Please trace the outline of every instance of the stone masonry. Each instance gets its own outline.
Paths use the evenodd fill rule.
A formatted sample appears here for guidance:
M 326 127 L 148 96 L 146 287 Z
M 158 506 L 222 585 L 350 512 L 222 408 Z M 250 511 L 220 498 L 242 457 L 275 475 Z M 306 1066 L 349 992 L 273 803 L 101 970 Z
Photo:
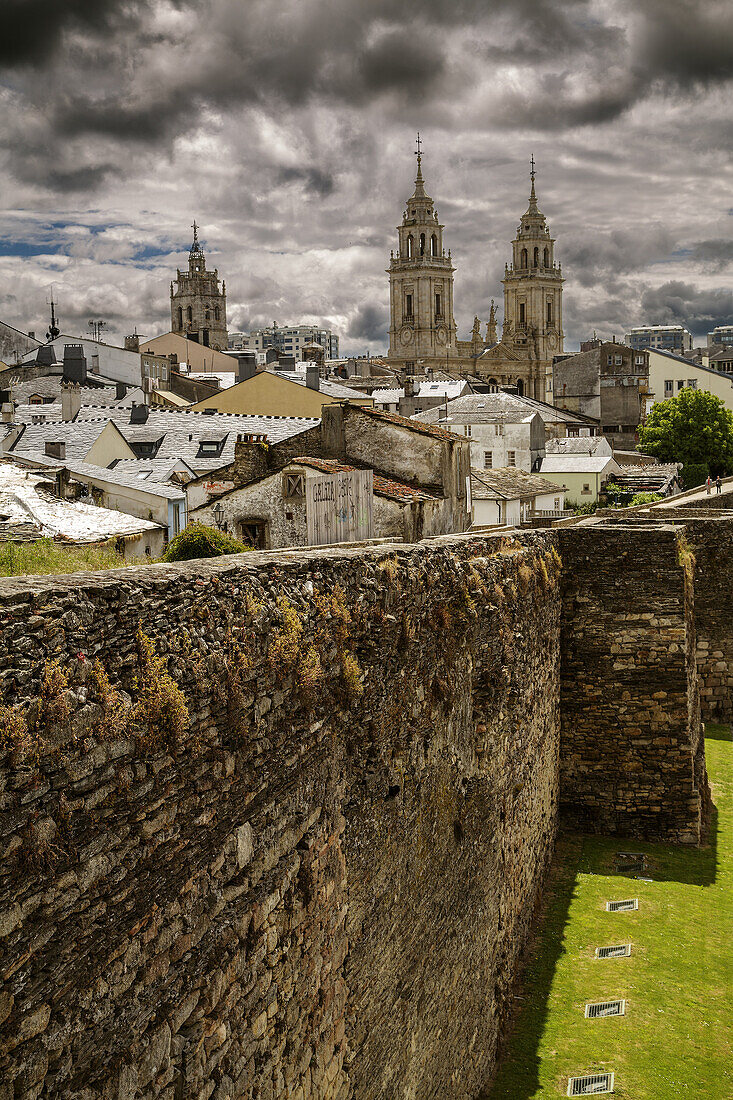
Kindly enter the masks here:
M 693 609 L 695 565 L 679 530 L 633 527 L 439 538 L 421 544 L 259 554 L 98 574 L 1 580 L 3 630 L 0 645 L 0 1100 L 275 1100 L 472 1100 L 489 1079 L 511 1002 L 511 985 L 552 849 L 561 798 L 571 822 L 696 843 L 708 803 L 698 715 Z

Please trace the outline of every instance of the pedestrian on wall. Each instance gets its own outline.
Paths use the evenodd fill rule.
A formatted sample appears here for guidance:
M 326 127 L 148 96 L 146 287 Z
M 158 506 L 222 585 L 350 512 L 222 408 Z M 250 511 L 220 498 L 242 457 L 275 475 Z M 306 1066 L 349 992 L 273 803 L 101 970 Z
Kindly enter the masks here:
M 720 476 L 719 474 L 716 478 L 716 491 L 719 495 L 721 493 L 721 489 L 722 485 Z
M 710 475 L 708 475 L 706 482 L 706 488 L 708 496 L 711 493 L 712 483 Z

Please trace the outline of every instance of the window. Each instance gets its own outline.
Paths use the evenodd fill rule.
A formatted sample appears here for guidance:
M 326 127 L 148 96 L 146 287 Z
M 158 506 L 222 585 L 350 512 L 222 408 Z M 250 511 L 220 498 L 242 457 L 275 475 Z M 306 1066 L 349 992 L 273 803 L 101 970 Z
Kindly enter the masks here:
M 407 238 L 407 258 L 410 259 L 413 257 L 413 253 L 414 243 L 412 234 L 409 234 Z
M 590 493 L 590 484 L 588 483 L 584 483 L 583 485 L 582 494 L 585 495 L 589 495 Z
M 192 312 L 192 307 L 189 306 L 187 309 L 187 320 L 189 324 L 191 324 L 193 319 Z
M 440 293 L 435 293 L 435 314 L 436 318 L 440 318 L 442 315 L 442 301 Z
M 535 246 L 534 251 L 533 260 L 535 268 L 539 266 L 539 248 Z
M 502 422 L 498 422 L 495 426 L 497 436 L 503 436 L 504 432 L 504 426 Z
M 554 510 L 557 510 L 556 511 L 561 509 L 561 502 L 560 498 L 554 498 Z
M 200 440 L 198 454 L 199 457 L 210 456 L 218 457 L 223 449 L 224 440 L 219 441 L 215 440 Z
M 549 267 L 549 251 L 546 247 L 544 250 L 544 267 Z
M 522 250 L 520 256 L 520 265 L 522 269 L 526 269 L 528 266 L 528 253 L 526 248 Z
M 220 319 L 220 309 L 217 305 L 214 309 L 214 319 L 217 321 L 221 320 Z
M 669 397 L 673 395 L 674 385 L 673 380 L 665 380 L 664 386 L 665 392 L 665 397 Z
M 548 300 L 547 304 L 547 308 L 546 312 L 547 316 L 547 325 L 552 324 L 553 319 L 552 302 Z
M 484 451 L 484 469 L 491 469 L 493 466 L 493 452 L 489 451 Z
M 524 302 L 519 304 L 519 321 L 520 325 L 524 325 L 526 318 L 526 307 Z
M 207 306 L 205 310 L 205 319 L 207 322 L 210 321 L 211 317 L 211 312 L 209 307 Z
M 425 253 L 426 237 L 424 233 L 420 233 L 420 254 L 422 257 Z
M 684 380 L 678 380 L 677 383 L 677 389 L 679 393 L 685 386 Z
M 464 435 L 467 437 L 471 437 L 472 431 L 472 427 L 470 424 L 466 424 L 465 426 L 464 424 Z
M 516 452 L 513 450 L 509 450 L 507 453 L 507 464 L 510 468 L 516 466 Z
M 177 313 L 178 319 L 178 328 L 181 329 L 183 328 L 183 312 L 182 307 L 178 307 Z
M 287 500 L 303 500 L 305 497 L 305 475 L 301 473 L 286 473 L 284 477 L 284 498 Z
M 431 255 L 436 258 L 438 254 L 437 249 L 437 238 L 434 233 L 431 237 Z
M 688 388 L 695 389 L 697 388 L 697 380 L 695 379 L 689 379 L 688 378 L 687 383 Z
M 413 294 L 406 294 L 406 317 L 412 320 L 413 312 Z
M 255 549 L 266 549 L 267 542 L 266 533 L 266 521 L 262 520 L 249 520 L 240 522 L 241 538 L 244 543 L 251 546 Z
M 99 374 L 100 370 L 99 357 L 98 351 L 92 354 L 91 359 L 91 369 L 92 373 Z
M 640 366 L 644 365 L 645 359 L 643 355 L 636 355 L 635 360 L 636 366 Z

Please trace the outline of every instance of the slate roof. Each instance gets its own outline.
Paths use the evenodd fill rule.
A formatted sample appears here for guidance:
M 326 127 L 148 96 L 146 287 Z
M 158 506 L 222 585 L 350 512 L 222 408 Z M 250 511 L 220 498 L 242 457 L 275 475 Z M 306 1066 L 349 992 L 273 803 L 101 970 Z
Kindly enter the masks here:
M 183 475 L 193 477 L 195 472 L 183 459 L 171 458 L 162 460 L 128 459 L 118 460 L 111 464 L 110 468 L 119 472 L 132 474 L 139 480 L 146 480 L 151 482 L 168 483 L 174 475 L 179 472 L 175 468 L 180 461 L 188 468 L 184 471 L 179 471 Z
M 564 454 L 547 454 L 543 460 L 540 471 L 542 474 L 549 473 L 603 473 L 609 465 L 613 467 L 617 466 L 612 455 Z
M 114 510 L 87 504 L 62 500 L 48 492 L 48 481 L 39 475 L 10 463 L 0 463 L 0 512 L 4 529 L 4 537 L 10 537 L 14 526 L 18 526 L 21 537 L 25 540 L 29 537 L 31 528 L 35 527 L 38 537 L 51 537 L 74 543 L 87 543 L 159 529 L 159 524 Z
M 558 485 L 543 478 L 513 467 L 507 467 L 488 470 L 471 469 L 471 484 L 473 497 L 477 499 L 520 499 L 533 497 L 542 494 L 556 494 L 563 491 Z
M 121 470 L 117 467 L 107 468 L 84 462 L 79 463 L 60 461 L 58 466 L 68 470 L 71 475 L 81 478 L 86 476 L 90 479 L 102 480 L 121 487 L 127 487 L 170 500 L 180 500 L 185 498 L 185 489 L 180 486 L 169 485 L 158 481 L 152 481 L 147 478 L 140 479 L 139 474 L 129 470 Z
M 56 400 L 60 400 L 63 379 L 61 374 L 38 377 L 21 381 L 12 385 L 12 399 L 14 403 L 25 404 L 31 395 L 38 394 L 48 398 L 52 397 Z M 113 382 L 112 386 L 96 387 L 88 386 L 80 387 L 80 394 L 82 405 L 86 403 L 105 406 L 116 404 L 118 400 L 116 393 L 116 386 Z
M 561 439 L 547 439 L 545 446 L 546 454 L 606 454 L 611 455 L 612 451 L 609 441 L 601 436 L 581 436 L 579 437 L 568 437 Z
M 404 389 L 394 388 L 386 388 L 382 389 L 377 389 L 373 390 L 371 396 L 376 403 L 383 404 L 397 404 L 405 395 Z
M 511 423 L 519 423 L 538 412 L 545 423 L 570 423 L 574 425 L 593 425 L 598 423 L 591 418 L 552 406 L 534 399 L 499 391 L 500 392 L 467 394 L 441 405 L 414 416 L 413 419 L 425 423 L 433 423 L 441 416 L 447 415 L 457 423 L 494 423 L 500 420 Z
M 45 443 L 50 442 L 62 442 L 66 444 L 64 461 L 83 461 L 106 424 L 107 419 L 98 419 L 89 422 L 61 421 L 43 424 L 26 424 L 22 432 L 10 449 L 11 454 L 40 456 L 46 463 L 51 464 L 59 461 L 45 455 Z
M 412 485 L 373 471 L 373 485 L 374 493 L 400 503 L 408 503 L 421 500 L 440 500 L 444 498 L 441 493 Z M 327 459 L 305 456 L 292 459 L 292 464 L 304 465 L 321 471 L 325 474 L 330 474 L 338 472 L 348 472 L 365 468 L 343 463 L 333 459 Z
M 125 439 L 131 443 L 160 440 L 160 444 L 152 458 L 159 460 L 181 458 L 198 473 L 210 471 L 233 462 L 237 434 L 265 434 L 270 445 L 292 437 L 317 425 L 320 421 L 315 418 L 283 417 L 239 414 L 194 412 L 163 409 L 152 407 L 145 424 L 130 424 L 131 410 L 126 408 L 95 409 L 83 406 L 73 423 L 81 425 L 96 424 L 103 428 L 105 420 L 113 420 Z M 219 453 L 211 455 L 199 455 L 201 441 L 223 443 Z
M 366 395 L 340 384 L 329 380 L 319 379 L 319 392 L 327 396 L 344 400 L 354 399 L 363 400 Z M 305 372 L 296 370 L 291 371 L 271 370 L 260 372 L 274 375 L 280 378 L 303 386 L 307 386 L 307 377 Z

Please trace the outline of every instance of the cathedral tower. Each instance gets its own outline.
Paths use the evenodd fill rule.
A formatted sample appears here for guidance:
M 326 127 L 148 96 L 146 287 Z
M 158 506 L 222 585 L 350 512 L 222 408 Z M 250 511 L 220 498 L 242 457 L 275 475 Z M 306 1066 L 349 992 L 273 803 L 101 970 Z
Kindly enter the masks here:
M 562 267 L 554 261 L 554 240 L 551 236 L 545 217 L 538 209 L 535 187 L 535 162 L 531 159 L 531 191 L 528 209 L 521 219 L 513 246 L 513 261 L 505 268 L 504 287 L 504 323 L 511 346 L 520 356 L 551 364 L 553 355 L 562 352 L 564 336 L 562 326 Z
M 193 227 L 193 242 L 190 249 L 188 272 L 177 271 L 177 287 L 171 283 L 171 327 L 173 332 L 216 350 L 227 350 L 228 338 L 226 318 L 226 287 L 223 281 L 220 289 L 217 269 L 207 271 L 204 253 L 197 236 L 198 227 L 195 221 Z
M 443 246 L 443 225 L 439 223 L 432 199 L 426 194 L 421 169 L 421 145 L 418 133 L 417 170 L 414 193 L 408 200 L 401 224 L 398 228 L 398 250 L 392 253 L 388 271 L 390 284 L 390 339 L 389 358 L 396 365 L 422 372 L 428 367 L 441 368 L 457 354 L 455 321 L 453 315 L 453 268 L 450 252 L 446 255 Z

